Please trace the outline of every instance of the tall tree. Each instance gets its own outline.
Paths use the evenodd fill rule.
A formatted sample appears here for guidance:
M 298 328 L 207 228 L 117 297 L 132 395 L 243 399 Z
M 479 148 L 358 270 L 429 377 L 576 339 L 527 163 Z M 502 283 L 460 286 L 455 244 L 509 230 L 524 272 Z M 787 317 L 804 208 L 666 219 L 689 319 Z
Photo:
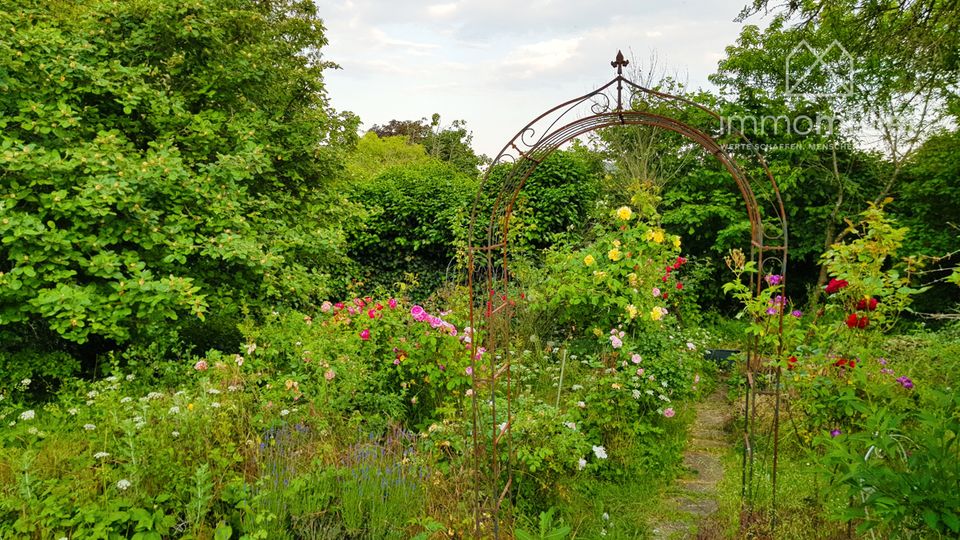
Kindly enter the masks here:
M 82 343 L 94 337 L 121 343 L 159 327 L 156 323 L 188 315 L 237 312 L 242 297 L 251 303 L 308 302 L 326 286 L 325 275 L 340 256 L 340 236 L 334 224 L 339 200 L 323 189 L 342 169 L 342 152 L 355 140 L 356 119 L 330 109 L 321 74 L 334 66 L 323 58 L 324 30 L 313 2 L 301 0 L 140 0 L 125 2 L 98 0 L 8 0 L 0 14 L 6 38 L 0 41 L 0 328 L 4 347 L 61 340 Z

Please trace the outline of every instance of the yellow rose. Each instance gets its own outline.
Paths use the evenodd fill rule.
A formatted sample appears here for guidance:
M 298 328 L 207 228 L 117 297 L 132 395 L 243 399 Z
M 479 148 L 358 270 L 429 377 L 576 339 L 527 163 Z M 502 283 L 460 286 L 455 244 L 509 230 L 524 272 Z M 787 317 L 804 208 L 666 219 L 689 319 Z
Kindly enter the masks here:
M 608 252 L 608 257 L 613 261 L 619 261 L 622 257 L 622 252 L 618 250 L 620 249 L 614 248 Z
M 584 257 L 583 261 L 586 266 L 590 266 L 594 264 L 595 260 L 593 256 L 592 255 L 588 255 Z
M 655 321 L 661 320 L 666 311 L 665 309 L 659 306 L 655 306 L 651 311 L 651 319 Z
M 595 336 L 600 337 L 603 335 L 603 331 L 599 328 L 595 328 L 594 327 L 593 332 L 595 335 Z
M 631 273 L 627 275 L 629 285 L 634 288 L 638 286 L 638 278 L 636 274 L 637 273 Z
M 638 313 L 638 309 L 632 304 L 626 306 L 626 308 L 625 308 L 630 319 L 635 319 Z
M 662 229 L 658 229 L 653 232 L 652 238 L 655 243 L 663 243 L 665 237 L 664 232 Z
M 627 221 L 632 218 L 633 214 L 632 210 L 626 206 L 621 206 L 616 212 L 617 217 L 622 221 Z
M 681 238 L 678 236 L 674 238 L 673 243 L 675 249 L 679 250 L 681 246 Z
M 614 247 L 618 248 L 621 247 L 621 241 L 617 240 L 614 240 L 613 243 Z

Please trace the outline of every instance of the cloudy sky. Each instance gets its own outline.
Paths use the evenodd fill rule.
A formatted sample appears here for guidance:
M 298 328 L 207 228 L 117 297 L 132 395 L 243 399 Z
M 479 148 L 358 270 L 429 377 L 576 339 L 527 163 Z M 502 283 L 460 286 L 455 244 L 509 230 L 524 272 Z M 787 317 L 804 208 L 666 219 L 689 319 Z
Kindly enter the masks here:
M 708 87 L 707 78 L 724 54 L 724 47 L 735 42 L 742 24 L 733 21 L 748 0 L 619 0 L 468 0 L 432 2 L 411 0 L 316 0 L 330 40 L 325 57 L 341 65 L 342 70 L 327 72 L 327 86 L 334 108 L 358 113 L 365 128 L 394 119 L 417 119 L 440 113 L 445 124 L 462 118 L 474 135 L 474 149 L 493 157 L 521 127 L 545 110 L 565 100 L 589 92 L 610 79 L 614 73 L 609 64 L 619 49 L 645 68 L 654 54 L 661 69 L 694 87 Z

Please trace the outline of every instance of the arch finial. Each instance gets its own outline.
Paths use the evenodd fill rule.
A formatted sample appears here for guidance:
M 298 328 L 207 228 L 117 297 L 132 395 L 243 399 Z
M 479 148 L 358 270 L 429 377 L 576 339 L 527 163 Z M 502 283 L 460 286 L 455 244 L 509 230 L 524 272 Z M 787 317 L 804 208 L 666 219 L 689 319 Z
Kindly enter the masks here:
M 617 75 L 622 75 L 622 69 L 629 64 L 629 60 L 625 59 L 625 58 L 621 50 L 618 50 L 615 60 L 611 62 L 611 66 L 617 68 Z

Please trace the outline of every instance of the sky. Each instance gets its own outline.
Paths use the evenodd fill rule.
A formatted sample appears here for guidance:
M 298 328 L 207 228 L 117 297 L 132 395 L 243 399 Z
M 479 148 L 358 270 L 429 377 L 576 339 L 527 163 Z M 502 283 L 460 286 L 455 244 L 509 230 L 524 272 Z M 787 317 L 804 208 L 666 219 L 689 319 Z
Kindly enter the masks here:
M 657 70 L 696 88 L 710 88 L 707 77 L 713 73 L 727 46 L 735 42 L 743 24 L 760 24 L 760 20 L 733 22 L 748 0 L 618 0 L 469 0 L 429 2 L 410 0 L 316 0 L 329 40 L 323 56 L 343 68 L 325 73 L 328 92 L 334 109 L 351 111 L 360 116 L 363 130 L 392 119 L 413 120 L 440 113 L 443 124 L 465 119 L 475 151 L 494 157 L 514 134 L 536 116 L 562 101 L 593 91 L 616 75 L 610 64 L 619 49 L 644 71 L 656 60 Z

